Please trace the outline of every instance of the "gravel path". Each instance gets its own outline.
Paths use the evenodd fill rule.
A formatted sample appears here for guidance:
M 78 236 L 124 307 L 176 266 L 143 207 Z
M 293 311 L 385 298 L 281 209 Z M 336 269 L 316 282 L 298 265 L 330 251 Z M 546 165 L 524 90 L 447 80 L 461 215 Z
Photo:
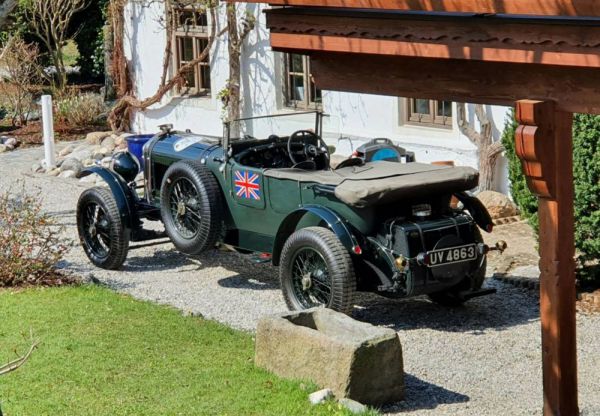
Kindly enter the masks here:
M 391 414 L 406 413 L 417 415 L 539 415 L 542 407 L 539 302 L 535 293 L 488 279 L 485 285 L 498 288 L 498 295 L 471 300 L 464 308 L 448 310 L 421 299 L 397 301 L 369 295 L 360 296 L 353 314 L 356 319 L 397 329 L 403 345 L 407 388 L 407 401 L 384 409 Z M 68 254 L 65 267 L 86 277 L 90 277 L 137 298 L 174 306 L 187 313 L 196 314 L 225 323 L 236 328 L 252 331 L 261 316 L 285 310 L 278 283 L 277 270 L 269 266 L 253 264 L 248 258 L 235 254 L 215 251 L 196 258 L 187 257 L 175 252 L 169 244 L 141 249 L 131 252 L 123 271 L 110 272 L 92 268 L 80 248 L 76 245 Z M 29 173 L 30 166 L 42 157 L 42 149 L 28 149 L 0 155 L 0 191 L 14 185 L 19 180 L 24 180 L 28 187 L 44 196 L 45 208 L 66 226 L 65 238 L 76 240 L 74 210 L 77 198 L 86 186 L 73 180 L 53 178 Z M 597 336 L 600 332 L 600 316 L 579 315 L 578 319 L 580 406 L 584 415 L 600 415 L 600 345 Z M 508 238 L 500 230 L 494 238 Z

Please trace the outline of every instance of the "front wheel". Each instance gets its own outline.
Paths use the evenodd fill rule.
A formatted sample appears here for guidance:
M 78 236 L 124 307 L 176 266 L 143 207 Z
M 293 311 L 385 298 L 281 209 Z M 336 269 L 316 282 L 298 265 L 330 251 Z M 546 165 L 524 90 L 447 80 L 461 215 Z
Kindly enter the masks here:
M 356 287 L 356 279 L 352 262 L 348 251 L 333 232 L 325 228 L 319 227 L 310 227 L 298 231 L 291 235 L 283 248 L 280 269 L 280 277 L 283 295 L 289 310 L 303 310 L 315 307 L 326 307 L 344 313 L 350 313 L 352 309 Z
M 77 224 L 80 241 L 87 256 L 94 265 L 103 269 L 114 270 L 120 268 L 126 259 L 128 252 L 130 236 L 123 223 L 113 194 L 108 189 L 99 187 L 86 190 L 79 199 L 77 207 Z

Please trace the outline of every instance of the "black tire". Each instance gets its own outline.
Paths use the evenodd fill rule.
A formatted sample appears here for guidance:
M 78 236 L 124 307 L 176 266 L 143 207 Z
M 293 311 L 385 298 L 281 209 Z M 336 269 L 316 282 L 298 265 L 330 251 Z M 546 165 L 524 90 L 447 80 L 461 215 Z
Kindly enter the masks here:
M 177 249 L 185 254 L 196 255 L 215 247 L 221 233 L 223 205 L 218 181 L 206 166 L 194 161 L 182 161 L 174 164 L 168 169 L 163 179 L 161 190 L 161 216 L 167 234 Z
M 484 258 L 480 266 L 472 275 L 465 279 L 454 288 L 447 291 L 429 294 L 428 297 L 435 303 L 448 307 L 457 307 L 462 305 L 467 301 L 460 299 L 457 295 L 457 293 L 462 290 L 469 290 L 476 291 L 482 288 L 486 276 L 487 266 L 487 258 Z M 484 241 L 478 228 L 475 228 L 475 241 L 478 243 Z
M 302 310 L 322 306 L 344 313 L 350 313 L 353 306 L 356 287 L 356 278 L 350 254 L 333 232 L 325 228 L 319 227 L 309 227 L 300 230 L 291 235 L 286 242 L 282 251 L 280 270 L 280 278 L 283 295 L 289 310 Z
M 77 207 L 77 224 L 80 241 L 87 256 L 94 265 L 101 268 L 111 270 L 119 269 L 125 262 L 128 252 L 130 237 L 130 231 L 125 229 L 116 201 L 111 191 L 106 188 L 96 187 L 87 190 L 80 196 Z

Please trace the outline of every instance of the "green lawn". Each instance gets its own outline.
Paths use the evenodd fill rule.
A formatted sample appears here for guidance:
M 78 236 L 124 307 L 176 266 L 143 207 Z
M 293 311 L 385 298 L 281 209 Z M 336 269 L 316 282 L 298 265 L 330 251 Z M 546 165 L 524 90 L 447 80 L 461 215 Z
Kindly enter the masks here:
M 24 352 L 28 345 L 28 335 L 31 328 L 41 343 L 29 361 L 16 372 L 0 377 L 0 402 L 5 416 L 22 415 L 318 415 L 344 414 L 335 403 L 312 407 L 306 398 L 315 386 L 303 389 L 300 382 L 285 381 L 253 366 L 253 336 L 213 322 L 191 317 L 187 318 L 172 309 L 138 301 L 103 288 L 83 286 L 58 289 L 39 289 L 16 292 L 0 292 L 0 361 L 5 362 L 15 357 L 15 351 Z

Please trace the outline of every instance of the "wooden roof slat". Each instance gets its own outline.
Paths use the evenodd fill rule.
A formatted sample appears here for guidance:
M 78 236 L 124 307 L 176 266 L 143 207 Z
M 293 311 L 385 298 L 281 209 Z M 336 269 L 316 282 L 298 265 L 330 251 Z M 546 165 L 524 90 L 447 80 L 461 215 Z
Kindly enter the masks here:
M 488 14 L 505 14 L 559 16 L 600 17 L 600 2 L 596 0 L 269 0 L 265 1 L 257 0 L 246 0 L 247 2 L 262 3 L 268 3 L 273 5 L 290 6 L 327 7 L 373 9 L 432 12 L 469 13 Z

